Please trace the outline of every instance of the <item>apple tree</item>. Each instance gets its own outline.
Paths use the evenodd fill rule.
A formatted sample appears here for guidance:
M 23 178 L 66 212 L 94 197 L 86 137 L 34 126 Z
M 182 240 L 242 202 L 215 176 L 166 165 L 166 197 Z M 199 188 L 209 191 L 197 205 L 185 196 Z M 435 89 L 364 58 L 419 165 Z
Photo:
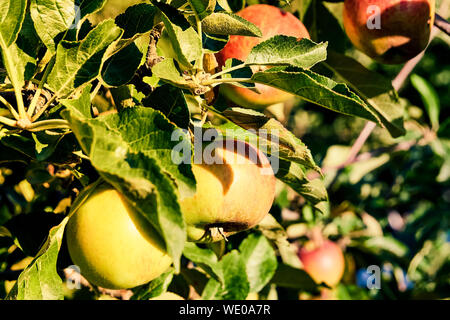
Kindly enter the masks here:
M 220 300 L 267 299 L 448 297 L 449 245 L 449 133 L 444 111 L 440 114 L 440 97 L 449 103 L 448 92 L 438 93 L 426 77 L 411 72 L 438 37 L 448 55 L 447 1 L 302 1 L 179 0 L 149 1 L 79 0 L 0 0 L 0 299 L 124 299 L 145 300 L 155 298 Z M 442 199 L 427 202 L 429 189 L 443 193 Z M 423 193 L 408 189 L 409 183 L 418 183 Z M 408 101 L 419 98 L 425 112 Z M 422 168 L 432 179 L 420 182 Z M 414 290 L 407 291 L 409 282 L 415 282 Z M 363 268 L 374 265 L 373 274 Z M 409 91 L 399 92 L 406 84 Z M 427 214 L 436 211 L 433 220 Z

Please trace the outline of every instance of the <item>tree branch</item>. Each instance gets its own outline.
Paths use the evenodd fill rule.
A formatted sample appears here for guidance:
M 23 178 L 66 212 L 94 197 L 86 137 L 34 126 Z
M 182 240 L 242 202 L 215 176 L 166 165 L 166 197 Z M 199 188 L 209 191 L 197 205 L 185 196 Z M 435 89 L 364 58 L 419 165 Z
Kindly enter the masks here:
M 434 25 L 442 31 L 448 35 L 450 35 L 450 23 L 445 19 L 439 15 L 437 14 L 435 14 L 435 18 Z
M 369 120 L 354 143 L 345 162 L 338 167 L 345 168 L 349 164 L 353 163 L 358 154 L 369 137 L 377 125 Z M 406 63 L 395 78 L 393 79 L 392 84 L 393 88 L 398 92 L 402 87 L 413 70 L 423 57 L 425 53 L 425 50 L 418 55 Z M 436 35 L 439 29 L 435 28 L 432 31 L 430 38 L 430 43 Z M 323 168 L 324 171 L 327 168 Z

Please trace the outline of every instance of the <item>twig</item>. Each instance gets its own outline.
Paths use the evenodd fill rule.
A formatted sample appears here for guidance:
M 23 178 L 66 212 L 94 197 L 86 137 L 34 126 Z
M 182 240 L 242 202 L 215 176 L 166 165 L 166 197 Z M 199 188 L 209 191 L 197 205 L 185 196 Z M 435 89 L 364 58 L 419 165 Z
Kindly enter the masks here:
M 442 31 L 448 35 L 450 35 L 450 23 L 445 19 L 444 18 L 437 14 L 435 14 L 435 18 L 434 25 Z
M 343 168 L 354 161 L 356 157 L 371 134 L 377 125 L 373 122 L 368 121 L 365 126 L 356 140 L 352 147 L 346 160 L 340 167 Z M 415 67 L 420 61 L 424 57 L 425 51 L 424 51 L 406 63 L 392 82 L 392 86 L 396 91 L 400 90 Z M 430 38 L 430 42 L 435 37 L 437 33 L 437 29 L 435 27 L 432 31 Z M 325 170 L 326 168 L 321 169 Z

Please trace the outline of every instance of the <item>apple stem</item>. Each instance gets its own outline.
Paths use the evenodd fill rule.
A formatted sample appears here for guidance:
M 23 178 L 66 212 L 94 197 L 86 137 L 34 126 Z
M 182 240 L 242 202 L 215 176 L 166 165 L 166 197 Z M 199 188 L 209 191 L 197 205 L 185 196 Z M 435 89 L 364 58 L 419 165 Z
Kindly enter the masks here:
M 324 242 L 324 238 L 322 234 L 322 231 L 320 226 L 316 226 L 312 228 L 310 232 L 310 238 L 313 242 L 316 248 L 318 248 L 322 246 Z
M 226 236 L 223 231 L 223 228 L 222 227 L 218 227 L 217 229 L 218 233 L 222 236 L 225 241 L 228 242 L 228 240 Z

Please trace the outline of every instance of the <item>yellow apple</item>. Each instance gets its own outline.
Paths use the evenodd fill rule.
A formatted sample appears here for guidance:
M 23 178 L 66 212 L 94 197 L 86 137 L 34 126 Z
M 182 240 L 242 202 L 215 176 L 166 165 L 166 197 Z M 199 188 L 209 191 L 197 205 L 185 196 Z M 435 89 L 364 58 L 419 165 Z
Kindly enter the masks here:
M 215 159 L 214 163 L 208 163 L 206 158 L 202 157 L 202 163 L 192 165 L 193 171 L 197 184 L 197 190 L 195 196 L 181 199 L 180 204 L 182 213 L 187 224 L 188 240 L 196 242 L 212 242 L 220 240 L 229 235 L 254 227 L 266 216 L 272 205 L 275 193 L 275 178 L 269 160 L 261 151 L 245 142 L 228 140 L 216 146 L 211 154 Z
M 66 231 L 68 249 L 72 260 L 80 269 L 81 274 L 91 283 L 98 286 L 111 289 L 122 289 L 135 287 L 147 283 L 162 274 L 173 262 L 165 251 L 164 246 L 152 227 L 132 208 L 118 191 L 106 185 L 101 185 L 91 194 L 69 220 Z

